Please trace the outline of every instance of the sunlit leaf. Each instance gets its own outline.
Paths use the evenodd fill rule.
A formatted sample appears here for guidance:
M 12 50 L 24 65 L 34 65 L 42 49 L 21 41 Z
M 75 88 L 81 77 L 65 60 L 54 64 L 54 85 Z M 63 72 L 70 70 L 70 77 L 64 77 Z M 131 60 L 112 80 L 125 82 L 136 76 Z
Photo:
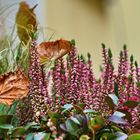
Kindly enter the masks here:
M 133 134 L 128 137 L 128 140 L 140 140 L 140 134 L 136 133 L 137 134 Z
M 109 94 L 108 96 L 110 97 L 115 105 L 118 105 L 118 97 L 117 96 L 113 94 Z
M 44 140 L 50 140 L 51 133 L 47 133 L 46 135 L 45 133 Z
M 109 117 L 109 121 L 113 122 L 117 124 L 127 124 L 127 122 L 122 118 L 118 116 L 114 115 L 113 115 Z
M 109 94 L 109 95 L 105 97 L 105 101 L 106 101 L 110 109 L 113 109 L 117 104 L 118 106 L 118 97 L 114 94 Z
M 61 108 L 65 109 L 61 112 L 63 113 L 73 108 L 73 105 L 69 104 L 66 104 Z
M 9 124 L 2 124 L 4 125 L 0 125 L 0 129 L 12 129 L 13 127 L 13 125 Z
M 117 111 L 116 111 L 112 114 L 119 117 L 124 117 L 126 115 L 124 113 Z
M 119 126 L 112 125 L 111 128 L 116 132 L 123 132 L 121 128 L 117 127 Z
M 86 109 L 85 108 L 84 113 L 94 113 L 94 110 L 90 109 Z
M 24 1 L 25 2 L 21 2 L 19 8 L 19 9 L 16 16 L 16 20 L 17 30 L 18 36 L 20 40 L 21 41 L 22 41 L 26 44 L 28 43 L 30 39 L 32 34 L 34 34 L 37 29 L 37 25 L 36 16 L 34 12 L 34 10 L 37 5 L 36 5 L 32 8 L 30 8 L 28 4 Z
M 29 81 L 27 77 L 22 70 L 19 70 L 15 72 L 10 72 L 6 74 L 0 76 L 0 103 L 1 103 L 5 104 L 10 105 L 16 100 L 22 98 L 26 96 L 29 90 L 28 88 L 29 84 Z
M 80 139 L 78 140 L 89 140 L 91 138 L 87 135 L 81 135 Z
M 128 135 L 122 132 L 117 132 L 114 134 L 118 137 L 113 140 L 126 140 L 128 136 Z
M 116 136 L 115 134 L 107 132 L 103 133 L 100 139 L 103 140 L 115 140 Z
M 75 117 L 72 116 L 70 119 L 77 124 L 79 124 L 80 126 L 80 124 L 79 120 Z
M 37 45 L 37 50 L 40 60 L 40 62 L 42 65 L 52 60 L 55 60 L 63 56 L 69 52 L 71 51 L 69 50 L 71 50 L 73 46 L 71 45 L 70 41 L 59 39 L 61 40 L 57 40 L 53 42 L 45 42 L 41 43 L 38 47 Z
M 100 129 L 105 125 L 105 121 L 103 117 L 99 116 L 94 117 L 96 118 L 91 119 L 90 123 L 90 127 L 96 131 Z
M 34 134 L 34 140 L 40 140 L 44 138 L 46 134 L 47 133 L 41 132 Z

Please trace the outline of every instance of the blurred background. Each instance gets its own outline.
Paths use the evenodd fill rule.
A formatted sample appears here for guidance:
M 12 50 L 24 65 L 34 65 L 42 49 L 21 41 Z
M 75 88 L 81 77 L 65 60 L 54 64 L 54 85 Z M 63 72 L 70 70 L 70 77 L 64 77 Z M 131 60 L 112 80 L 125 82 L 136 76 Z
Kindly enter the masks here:
M 101 53 L 102 48 L 100 43 L 105 43 L 106 47 L 110 47 L 113 53 L 114 59 L 114 63 L 117 62 L 120 50 L 122 49 L 124 44 L 128 44 L 127 45 L 129 52 L 129 54 L 133 54 L 136 60 L 140 63 L 140 54 L 139 56 L 140 48 L 139 50 L 140 44 L 140 9 L 139 4 L 140 6 L 140 0 L 81 0 L 26 0 L 32 7 L 37 3 L 39 4 L 35 11 L 37 15 L 40 24 L 40 28 L 44 29 L 44 41 L 50 38 L 53 40 L 61 38 L 69 40 L 74 39 L 76 40 L 76 45 L 78 49 L 79 53 L 86 55 L 89 51 L 91 54 L 94 66 L 94 71 L 96 75 L 99 75 L 99 66 L 102 62 Z M 7 24 L 9 28 L 9 26 L 14 23 L 15 14 L 18 8 L 18 3 L 22 0 L 0 0 L 0 7 L 9 4 L 16 3 L 11 9 L 6 25 L 6 27 L 4 30 L 3 25 L 4 23 L 0 22 L 0 33 L 4 33 L 7 28 Z M 0 15 L 0 21 L 7 16 Z

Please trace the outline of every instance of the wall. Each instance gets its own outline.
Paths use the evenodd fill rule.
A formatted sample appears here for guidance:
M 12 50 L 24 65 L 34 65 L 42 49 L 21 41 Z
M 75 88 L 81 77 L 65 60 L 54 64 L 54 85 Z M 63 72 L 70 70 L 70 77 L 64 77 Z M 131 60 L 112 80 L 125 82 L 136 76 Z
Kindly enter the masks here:
M 140 7 L 139 9 L 140 1 L 138 0 L 112 0 L 112 3 L 103 3 L 99 0 L 46 0 L 46 5 L 44 5 L 46 10 L 47 18 L 46 24 L 47 22 L 48 31 L 47 33 L 48 39 L 54 31 L 55 33 L 52 39 L 62 38 L 69 39 L 75 38 L 77 46 L 79 51 L 85 55 L 87 52 L 91 52 L 94 65 L 95 73 L 99 76 L 99 66 L 101 63 L 101 43 L 104 42 L 107 46 L 111 48 L 115 57 L 115 63 L 118 59 L 119 52 L 125 42 L 128 45 L 129 53 L 133 53 L 136 59 L 140 61 L 139 49 L 140 41 L 140 30 L 139 26 L 140 20 Z

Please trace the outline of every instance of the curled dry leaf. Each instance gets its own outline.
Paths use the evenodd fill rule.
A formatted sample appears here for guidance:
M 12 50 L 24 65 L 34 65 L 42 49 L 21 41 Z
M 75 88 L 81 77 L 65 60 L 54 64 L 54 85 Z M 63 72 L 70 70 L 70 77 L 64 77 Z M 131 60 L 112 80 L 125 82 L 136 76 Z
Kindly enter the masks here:
M 63 56 L 68 53 L 69 53 L 73 46 L 71 45 L 70 41 L 65 40 L 61 39 L 59 40 L 58 40 L 50 42 L 45 42 L 41 43 L 38 47 L 37 45 L 37 51 L 39 56 L 40 62 L 42 65 L 52 60 L 58 59 L 59 58 Z
M 36 16 L 34 12 L 34 10 L 37 5 L 36 5 L 32 8 L 31 9 L 27 3 L 23 1 L 23 2 L 20 3 L 19 9 L 16 16 L 16 20 L 17 30 L 18 36 L 20 40 L 21 41 L 22 41 L 26 44 L 28 43 L 31 35 L 30 33 L 35 33 L 35 32 L 37 29 L 37 25 Z
M 28 88 L 29 84 L 29 81 L 27 77 L 22 70 L 19 70 L 15 72 L 10 72 L 6 74 L 0 76 L 0 103 L 1 103 L 5 104 L 10 105 L 16 100 L 22 98 L 26 96 L 29 90 Z

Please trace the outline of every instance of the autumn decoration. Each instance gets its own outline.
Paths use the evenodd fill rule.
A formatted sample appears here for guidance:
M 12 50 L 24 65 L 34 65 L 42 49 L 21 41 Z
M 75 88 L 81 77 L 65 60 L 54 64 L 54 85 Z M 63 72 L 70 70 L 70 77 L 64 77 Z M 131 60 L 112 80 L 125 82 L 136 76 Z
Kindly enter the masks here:
M 3 104 L 11 105 L 15 100 L 20 99 L 26 96 L 29 90 L 29 82 L 28 78 L 21 69 L 20 69 L 15 72 L 10 72 L 0 76 L 0 103 L 5 103 Z
M 97 79 L 93 70 L 94 69 L 90 53 L 85 57 L 79 54 L 74 40 L 69 41 L 64 39 L 52 40 L 46 40 L 46 42 L 38 43 L 39 32 L 37 19 L 35 13 L 36 5 L 31 7 L 24 1 L 19 3 L 19 8 L 15 20 L 17 29 L 13 34 L 13 37 L 15 33 L 19 38 L 15 42 L 10 44 L 10 46 L 5 45 L 0 52 L 0 139 L 11 140 L 75 140 L 140 140 L 140 67 L 135 59 L 133 55 L 129 56 L 127 47 L 124 45 L 122 50 L 119 55 L 118 67 L 115 67 L 113 63 L 113 55 L 111 49 L 106 48 L 105 44 L 101 44 L 102 48 L 102 53 L 103 63 L 101 67 L 101 76 Z M 9 43 L 14 41 L 8 37 Z

